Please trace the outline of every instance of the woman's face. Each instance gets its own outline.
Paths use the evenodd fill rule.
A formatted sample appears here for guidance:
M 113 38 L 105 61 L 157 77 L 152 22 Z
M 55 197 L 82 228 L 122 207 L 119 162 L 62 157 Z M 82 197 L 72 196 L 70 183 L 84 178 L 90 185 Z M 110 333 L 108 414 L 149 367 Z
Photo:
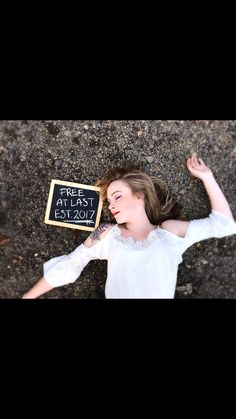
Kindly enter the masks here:
M 126 182 L 121 180 L 117 180 L 112 182 L 109 186 L 107 190 L 107 199 L 109 203 L 109 209 L 116 220 L 118 224 L 126 223 L 134 220 L 140 216 L 141 211 L 143 211 L 144 205 L 144 200 L 139 197 L 133 193 L 131 189 Z

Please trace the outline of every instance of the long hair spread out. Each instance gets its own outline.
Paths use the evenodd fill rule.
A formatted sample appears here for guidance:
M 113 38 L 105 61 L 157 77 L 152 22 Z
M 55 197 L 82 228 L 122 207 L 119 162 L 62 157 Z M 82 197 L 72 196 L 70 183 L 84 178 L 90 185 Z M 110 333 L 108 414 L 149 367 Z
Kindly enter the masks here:
M 134 194 L 141 194 L 144 196 L 145 206 L 145 210 L 150 222 L 154 225 L 158 225 L 162 221 L 172 218 L 177 218 L 180 214 L 180 206 L 174 197 L 169 197 L 169 193 L 167 192 L 165 182 L 164 182 L 156 177 L 147 175 L 138 168 L 138 166 L 134 166 L 126 168 L 116 166 L 111 169 L 106 176 L 96 182 L 96 186 L 100 188 L 101 197 L 104 203 L 103 210 L 103 214 L 107 221 L 115 221 L 108 208 L 109 205 L 107 201 L 107 189 L 112 182 L 116 180 L 122 180 L 128 184 Z

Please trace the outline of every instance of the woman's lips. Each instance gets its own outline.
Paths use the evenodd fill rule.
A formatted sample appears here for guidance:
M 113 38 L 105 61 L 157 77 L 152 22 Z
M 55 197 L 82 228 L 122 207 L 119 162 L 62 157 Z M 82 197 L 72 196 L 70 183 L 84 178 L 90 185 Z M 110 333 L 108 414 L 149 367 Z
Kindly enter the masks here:
M 117 212 L 116 212 L 112 214 L 113 216 L 114 217 L 115 217 L 121 212 L 119 211 Z

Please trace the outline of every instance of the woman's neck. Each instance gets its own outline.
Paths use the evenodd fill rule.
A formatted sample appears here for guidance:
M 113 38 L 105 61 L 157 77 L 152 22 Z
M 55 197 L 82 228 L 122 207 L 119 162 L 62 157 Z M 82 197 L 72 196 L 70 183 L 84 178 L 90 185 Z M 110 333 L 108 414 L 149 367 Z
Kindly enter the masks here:
M 156 227 L 149 221 L 148 217 L 145 218 L 147 219 L 141 219 L 137 222 L 133 221 L 125 223 L 124 224 L 124 228 L 129 232 L 132 234 L 137 235 L 146 235 Z

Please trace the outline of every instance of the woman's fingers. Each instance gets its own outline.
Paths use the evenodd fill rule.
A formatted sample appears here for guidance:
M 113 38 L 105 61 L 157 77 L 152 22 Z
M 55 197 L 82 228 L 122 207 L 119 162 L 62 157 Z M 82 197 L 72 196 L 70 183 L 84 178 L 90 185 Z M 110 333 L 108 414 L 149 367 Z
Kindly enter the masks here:
M 187 161 L 187 165 L 191 167 L 192 165 L 191 159 L 190 157 Z
M 194 167 L 198 165 L 199 164 L 196 157 L 191 157 L 190 160 L 191 165 Z
M 202 159 L 197 157 L 194 155 L 195 156 L 191 156 L 189 160 L 190 160 L 191 164 L 194 166 L 198 166 L 204 164 L 203 160 Z
M 204 167 L 204 163 L 202 159 L 195 157 L 197 156 L 192 156 L 187 159 L 187 166 L 190 171 L 191 171 L 192 168 L 194 170 L 201 169 Z

